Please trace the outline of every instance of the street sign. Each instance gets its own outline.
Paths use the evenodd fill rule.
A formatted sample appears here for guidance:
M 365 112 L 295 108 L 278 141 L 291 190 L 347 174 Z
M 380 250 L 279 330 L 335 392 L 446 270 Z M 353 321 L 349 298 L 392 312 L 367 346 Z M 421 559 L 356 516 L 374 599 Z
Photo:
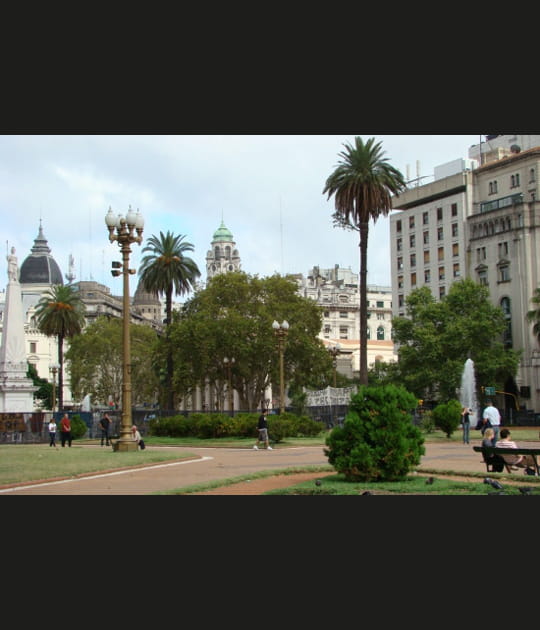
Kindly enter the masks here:
M 495 396 L 495 387 L 485 387 L 484 389 L 486 396 Z

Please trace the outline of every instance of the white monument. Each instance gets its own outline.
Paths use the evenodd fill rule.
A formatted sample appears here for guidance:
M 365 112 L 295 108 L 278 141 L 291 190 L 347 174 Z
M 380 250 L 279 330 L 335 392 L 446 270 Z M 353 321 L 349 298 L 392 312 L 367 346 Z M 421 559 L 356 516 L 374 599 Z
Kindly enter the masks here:
M 18 264 L 14 246 L 7 257 L 8 269 L 8 282 L 6 293 L 2 338 L 0 348 L 0 412 L 34 412 L 33 394 L 37 388 L 26 375 L 28 368 L 27 357 L 25 349 L 25 339 L 24 322 Z

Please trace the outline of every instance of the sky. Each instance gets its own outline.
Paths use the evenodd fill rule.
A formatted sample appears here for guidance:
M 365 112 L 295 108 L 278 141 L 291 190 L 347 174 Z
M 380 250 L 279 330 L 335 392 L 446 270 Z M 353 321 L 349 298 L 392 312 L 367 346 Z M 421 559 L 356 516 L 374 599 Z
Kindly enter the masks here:
M 20 265 L 29 254 L 41 225 L 52 254 L 64 275 L 68 272 L 69 256 L 73 255 L 76 280 L 94 280 L 109 287 L 114 295 L 122 295 L 122 280 L 111 276 L 111 261 L 121 259 L 118 243 L 110 243 L 104 218 L 110 206 L 115 214 L 126 214 L 129 206 L 140 211 L 145 221 L 142 245 L 133 244 L 130 264 L 137 272 L 147 238 L 169 231 L 194 246 L 190 255 L 200 268 L 202 281 L 206 281 L 206 257 L 214 233 L 223 222 L 233 235 L 241 260 L 242 270 L 252 275 L 267 276 L 277 273 L 307 273 L 314 265 L 324 269 L 340 266 L 359 273 L 358 233 L 333 227 L 334 199 L 322 194 L 326 180 L 338 164 L 345 143 L 354 143 L 355 136 L 377 139 L 389 163 L 411 179 L 422 176 L 421 185 L 433 181 L 434 167 L 468 156 L 469 147 L 479 143 L 481 135 L 383 135 L 357 133 L 353 135 L 0 135 L 0 213 L 5 256 L 13 245 Z M 389 227 L 389 217 L 382 217 L 370 225 L 368 249 L 368 284 L 391 286 Z M 0 275 L 0 290 L 7 285 L 7 261 Z M 130 277 L 130 293 L 135 291 L 138 275 Z

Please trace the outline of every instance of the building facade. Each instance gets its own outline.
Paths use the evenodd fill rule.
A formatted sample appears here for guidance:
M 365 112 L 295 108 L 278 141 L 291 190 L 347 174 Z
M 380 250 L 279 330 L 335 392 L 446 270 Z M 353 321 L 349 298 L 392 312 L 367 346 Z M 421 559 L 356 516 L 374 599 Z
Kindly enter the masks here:
M 538 179 L 540 161 L 540 136 L 487 136 L 487 141 L 469 148 L 469 161 L 458 160 L 435 169 L 435 180 L 431 183 L 409 189 L 394 198 L 394 211 L 390 217 L 392 299 L 394 316 L 405 316 L 405 299 L 413 289 L 428 286 L 435 299 L 442 299 L 452 283 L 464 277 L 488 286 L 492 303 L 503 309 L 508 322 L 505 343 L 522 354 L 515 385 L 520 394 L 518 406 L 540 412 L 540 395 L 538 343 L 532 332 L 532 325 L 526 321 L 526 312 L 532 308 L 531 299 L 540 282 Z

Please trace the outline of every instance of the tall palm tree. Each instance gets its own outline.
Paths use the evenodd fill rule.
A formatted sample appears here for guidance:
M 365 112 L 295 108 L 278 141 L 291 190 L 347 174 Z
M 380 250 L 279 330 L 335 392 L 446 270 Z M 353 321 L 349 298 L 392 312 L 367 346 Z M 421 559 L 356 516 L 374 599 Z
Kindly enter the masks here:
M 533 332 L 536 336 L 539 344 L 540 344 L 540 288 L 537 288 L 534 295 L 531 300 L 535 307 L 533 310 L 527 312 L 526 317 L 528 321 L 534 323 Z
M 152 234 L 142 252 L 149 252 L 149 254 L 143 257 L 139 270 L 140 280 L 145 291 L 157 295 L 165 295 L 167 352 L 167 370 L 166 379 L 168 405 L 171 410 L 174 405 L 174 397 L 172 389 L 173 363 L 172 347 L 169 341 L 170 325 L 172 321 L 172 302 L 173 290 L 177 296 L 187 293 L 194 288 L 195 281 L 202 275 L 197 265 L 186 253 L 195 250 L 191 243 L 183 241 L 184 235 L 175 235 L 167 230 L 167 234 L 160 233 L 159 238 Z
M 85 306 L 80 297 L 79 293 L 70 285 L 55 285 L 41 297 L 36 307 L 36 318 L 38 329 L 45 335 L 57 338 L 59 371 L 58 394 L 58 408 L 61 412 L 63 408 L 63 388 L 64 354 L 63 350 L 64 340 L 81 333 L 85 323 Z
M 334 224 L 340 227 L 359 231 L 360 269 L 360 385 L 367 385 L 368 380 L 367 363 L 367 260 L 369 225 L 370 218 L 375 222 L 381 215 L 387 216 L 392 208 L 392 195 L 396 195 L 407 187 L 401 172 L 389 164 L 381 148 L 381 143 L 376 143 L 373 137 L 364 143 L 360 137 L 356 137 L 354 144 L 344 143 L 345 151 L 338 153 L 341 158 L 333 173 L 327 178 L 323 192 L 328 194 L 327 200 L 333 195 L 335 201 Z

